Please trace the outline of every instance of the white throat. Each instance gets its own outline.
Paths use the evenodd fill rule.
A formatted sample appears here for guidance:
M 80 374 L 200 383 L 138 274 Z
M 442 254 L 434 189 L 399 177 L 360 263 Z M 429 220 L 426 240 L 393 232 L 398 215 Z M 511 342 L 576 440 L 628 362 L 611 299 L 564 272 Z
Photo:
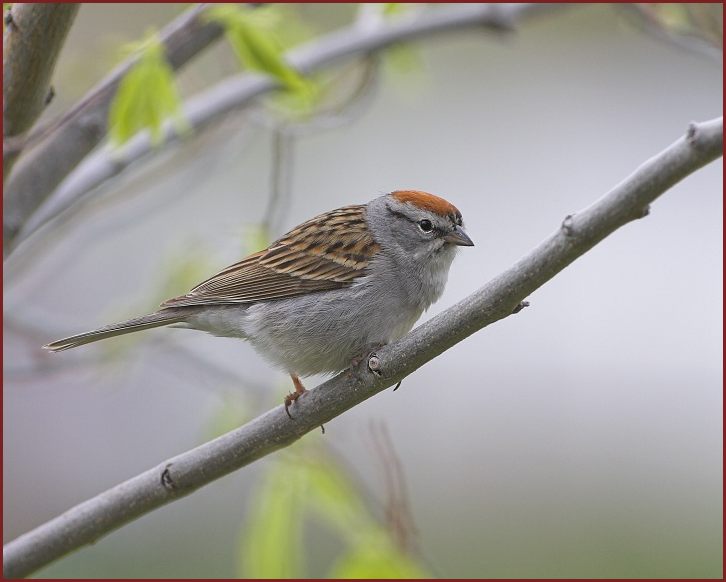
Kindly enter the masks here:
M 458 248 L 450 245 L 446 245 L 428 259 L 421 275 L 421 288 L 422 292 L 421 301 L 421 309 L 426 310 L 442 296 L 447 281 L 450 268 Z

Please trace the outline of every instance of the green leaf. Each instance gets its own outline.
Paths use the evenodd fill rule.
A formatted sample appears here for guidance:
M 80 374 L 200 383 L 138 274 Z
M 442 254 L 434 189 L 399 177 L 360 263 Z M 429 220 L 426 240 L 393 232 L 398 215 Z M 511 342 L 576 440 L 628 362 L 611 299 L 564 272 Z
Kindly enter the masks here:
M 166 59 L 164 47 L 156 33 L 151 31 L 143 42 L 131 45 L 132 50 L 138 53 L 138 60 L 126 74 L 121 81 L 110 108 L 109 123 L 111 142 L 116 146 L 123 144 L 139 131 L 146 129 L 150 131 L 152 140 L 156 145 L 161 141 L 163 124 L 168 118 L 172 118 L 179 133 L 186 131 L 189 127 L 182 117 L 181 99 L 177 89 L 173 72 Z
M 274 77 L 289 94 L 294 97 L 298 106 L 308 109 L 314 102 L 318 92 L 315 84 L 301 75 L 285 60 L 283 45 L 278 39 L 274 30 L 279 23 L 281 14 L 278 7 L 253 8 L 226 4 L 212 6 L 207 13 L 209 19 L 219 23 L 224 27 L 226 37 L 242 65 L 249 70 L 261 72 Z

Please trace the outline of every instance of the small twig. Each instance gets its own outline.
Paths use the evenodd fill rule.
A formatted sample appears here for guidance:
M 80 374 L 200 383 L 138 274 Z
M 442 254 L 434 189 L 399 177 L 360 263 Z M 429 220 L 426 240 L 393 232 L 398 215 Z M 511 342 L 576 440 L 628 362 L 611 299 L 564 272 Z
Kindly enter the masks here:
M 404 469 L 388 430 L 384 422 L 376 423 L 372 423 L 370 430 L 377 453 L 383 469 L 386 493 L 385 514 L 393 537 L 400 551 L 407 553 L 412 552 L 416 531 L 409 501 Z
M 365 60 L 364 70 L 354 91 L 341 103 L 315 113 L 312 117 L 299 121 L 284 121 L 272 120 L 272 114 L 260 110 L 258 118 L 264 125 L 272 129 L 271 193 L 263 216 L 262 223 L 267 232 L 274 236 L 278 235 L 278 227 L 284 219 L 283 211 L 288 208 L 292 195 L 292 182 L 294 158 L 294 149 L 297 137 L 335 128 L 351 123 L 354 119 L 363 113 L 363 102 L 369 103 L 375 83 L 377 67 L 377 60 L 372 57 Z
M 281 122 L 272 132 L 272 150 L 270 174 L 270 193 L 265 211 L 263 215 L 262 224 L 267 234 L 276 237 L 278 233 L 278 227 L 283 218 L 282 214 L 289 205 L 291 194 L 291 185 L 294 157 L 294 140 L 285 123 Z

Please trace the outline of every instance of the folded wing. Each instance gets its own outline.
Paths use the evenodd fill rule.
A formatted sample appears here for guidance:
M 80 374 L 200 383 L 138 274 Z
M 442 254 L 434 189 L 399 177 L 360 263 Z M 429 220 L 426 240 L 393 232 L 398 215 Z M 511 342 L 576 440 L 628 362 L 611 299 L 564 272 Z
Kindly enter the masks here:
M 222 304 L 241 304 L 295 296 L 317 291 L 336 289 L 350 285 L 365 274 L 372 259 L 379 250 L 379 246 L 370 235 L 365 218 L 365 205 L 356 205 L 338 209 L 309 220 L 288 233 L 264 250 L 254 254 L 228 267 L 197 286 L 185 295 L 168 300 L 161 307 L 177 307 Z

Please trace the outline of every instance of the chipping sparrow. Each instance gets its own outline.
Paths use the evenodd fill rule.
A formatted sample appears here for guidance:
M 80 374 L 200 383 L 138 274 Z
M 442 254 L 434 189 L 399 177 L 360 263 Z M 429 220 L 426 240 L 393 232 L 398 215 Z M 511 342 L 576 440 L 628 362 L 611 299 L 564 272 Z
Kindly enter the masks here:
M 275 365 L 289 372 L 296 390 L 285 398 L 285 409 L 305 391 L 299 376 L 343 371 L 356 358 L 407 333 L 425 310 L 441 296 L 457 246 L 474 245 L 463 229 L 460 211 L 446 200 L 425 192 L 404 190 L 381 196 L 364 205 L 348 206 L 322 214 L 296 227 L 267 248 L 231 265 L 185 294 L 166 301 L 153 313 L 50 343 L 43 348 L 58 351 L 135 331 L 167 325 L 203 330 L 217 336 L 244 338 Z

